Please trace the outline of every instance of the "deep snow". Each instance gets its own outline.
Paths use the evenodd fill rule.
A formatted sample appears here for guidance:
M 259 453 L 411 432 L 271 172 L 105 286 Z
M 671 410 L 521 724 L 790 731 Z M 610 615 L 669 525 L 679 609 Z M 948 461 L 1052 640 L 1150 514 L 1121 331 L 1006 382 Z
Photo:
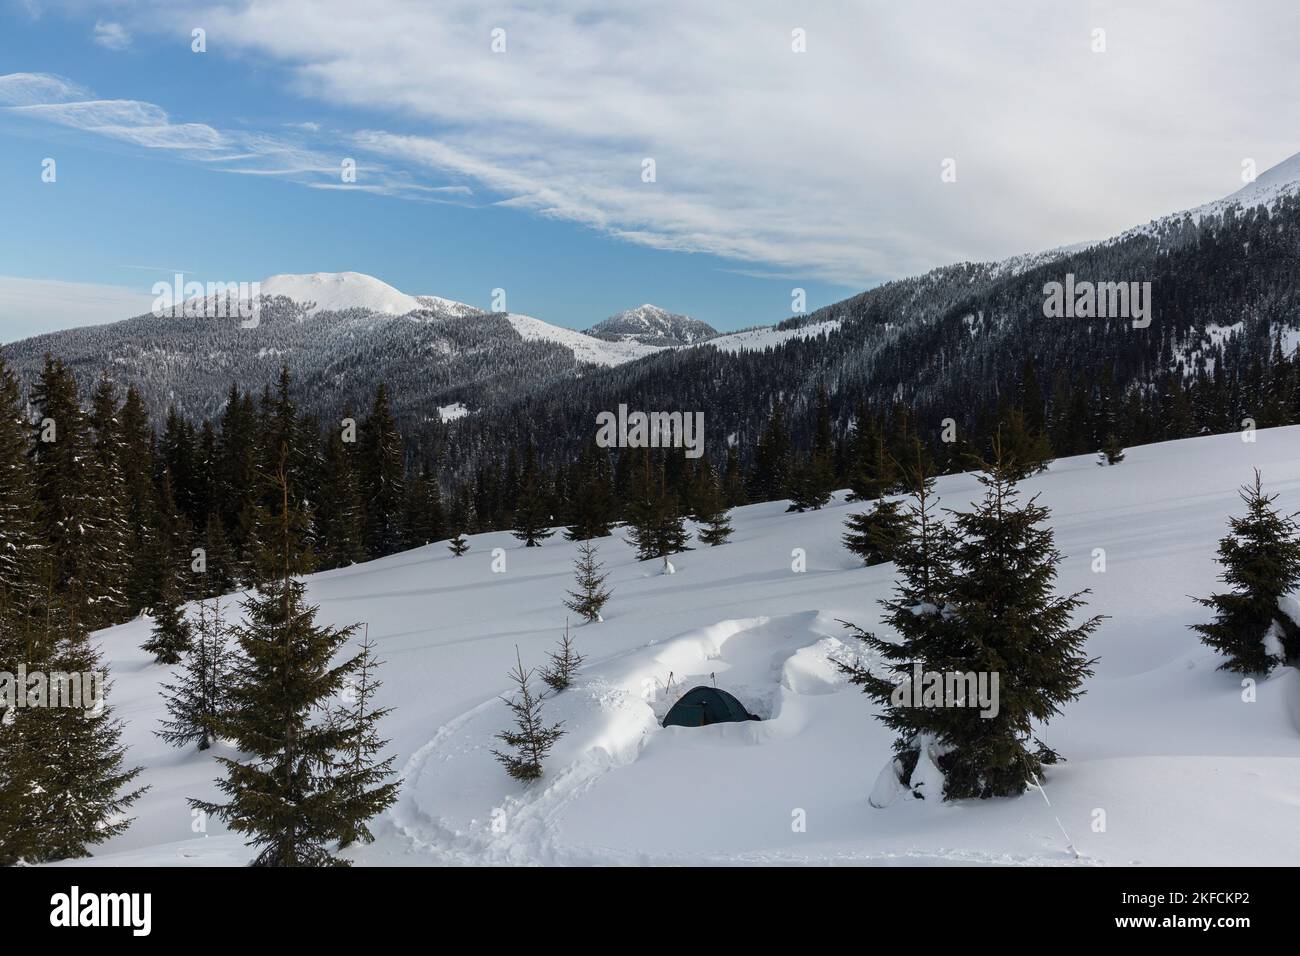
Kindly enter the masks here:
M 839 496 L 823 511 L 788 515 L 780 502 L 737 509 L 731 544 L 677 555 L 674 576 L 662 575 L 658 562 L 637 563 L 619 537 L 599 542 L 614 591 L 602 623 L 575 628 L 578 650 L 589 657 L 575 686 L 547 703 L 547 716 L 567 727 L 539 782 L 526 786 L 510 780 L 489 753 L 508 718 L 502 695 L 517 644 L 527 665 L 539 665 L 562 632 L 575 547 L 558 536 L 528 550 L 506 532 L 473 536 L 471 552 L 457 560 L 441 544 L 310 577 L 309 595 L 325 623 L 367 622 L 384 658 L 382 702 L 396 708 L 384 728 L 405 779 L 399 803 L 374 824 L 378 842 L 347 854 L 359 864 L 608 863 L 784 863 L 1136 865 L 1295 864 L 1300 853 L 1300 674 L 1284 667 L 1258 684 L 1256 702 L 1245 703 L 1239 677 L 1216 671 L 1217 658 L 1186 628 L 1206 615 L 1189 597 L 1216 588 L 1215 546 L 1255 465 L 1284 508 L 1300 509 L 1300 427 L 1259 431 L 1253 444 L 1234 434 L 1131 449 L 1122 465 L 1101 469 L 1090 456 L 1064 460 L 1022 486 L 1049 506 L 1063 561 L 1060 590 L 1092 589 L 1087 610 L 1111 615 L 1086 647 L 1099 661 L 1085 696 L 1051 724 L 1046 739 L 1068 759 L 1044 780 L 1052 810 L 1039 795 L 947 805 L 903 796 L 882 810 L 867 803 L 891 744 L 860 691 L 843 683 L 826 659 L 847 639 L 838 618 L 875 628 L 894 566 L 861 567 L 840 544 L 842 521 L 855 507 Z M 151 791 L 135 806 L 133 827 L 98 850 L 91 864 L 239 864 L 253 855 L 215 820 L 199 834 L 184 798 L 214 796 L 214 755 L 170 749 L 152 735 L 164 710 L 157 688 L 170 672 L 138 649 L 150 625 L 142 619 L 100 633 L 115 681 L 109 700 L 127 723 L 125 740 Z M 766 720 L 693 729 L 660 727 L 670 673 L 677 693 L 714 679 Z M 943 505 L 963 508 L 979 494 L 973 475 L 941 478 Z M 506 571 L 493 573 L 491 551 L 505 548 Z M 807 571 L 792 572 L 793 550 L 806 551 Z M 1097 548 L 1106 549 L 1106 572 L 1092 571 Z M 1069 852 L 1055 814 L 1081 855 Z

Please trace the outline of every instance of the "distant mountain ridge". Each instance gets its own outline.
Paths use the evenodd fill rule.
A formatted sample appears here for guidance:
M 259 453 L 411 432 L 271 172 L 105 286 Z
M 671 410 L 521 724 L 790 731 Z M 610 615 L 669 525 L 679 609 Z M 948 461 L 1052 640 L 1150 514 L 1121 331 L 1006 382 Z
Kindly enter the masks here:
M 698 319 L 670 312 L 652 304 L 644 304 L 635 308 L 626 310 L 613 315 L 587 330 L 587 334 L 612 341 L 635 341 L 642 344 L 663 347 L 691 345 L 705 341 L 718 335 L 718 331 L 710 325 Z

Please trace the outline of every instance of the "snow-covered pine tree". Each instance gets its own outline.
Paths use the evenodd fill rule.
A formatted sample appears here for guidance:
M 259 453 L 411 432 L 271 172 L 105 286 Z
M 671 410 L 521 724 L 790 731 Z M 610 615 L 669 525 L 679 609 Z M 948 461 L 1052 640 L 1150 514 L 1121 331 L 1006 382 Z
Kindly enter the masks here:
M 526 547 L 539 547 L 542 541 L 554 534 L 550 529 L 552 515 L 548 506 L 546 491 L 537 463 L 534 445 L 530 440 L 527 445 L 523 470 L 519 483 L 518 493 L 514 503 L 513 536 L 524 542 Z
M 228 705 L 228 695 L 234 672 L 234 662 L 227 644 L 227 629 L 223 616 L 220 596 L 199 603 L 196 625 L 180 684 L 163 684 L 169 718 L 164 720 L 157 735 L 172 746 L 181 747 L 196 743 L 199 751 L 208 749 L 219 734 L 221 721 Z
M 558 649 L 548 654 L 548 665 L 541 671 L 541 678 L 554 692 L 559 693 L 569 687 L 577 670 L 585 660 L 585 656 L 577 654 L 567 621 Z
M 849 515 L 845 521 L 846 531 L 842 539 L 846 548 L 862 559 L 867 566 L 871 566 L 892 561 L 907 533 L 907 521 L 900 510 L 901 502 L 896 499 L 877 498 L 870 511 Z
M 263 582 L 243 603 L 246 623 L 231 628 L 241 655 L 241 670 L 230 691 L 228 712 L 221 729 L 246 756 L 239 760 L 217 757 L 227 775 L 216 784 L 229 800 L 224 803 L 191 799 L 191 806 L 223 818 L 231 829 L 249 836 L 248 844 L 259 849 L 254 866 L 304 866 L 347 865 L 334 856 L 332 845 L 348 827 L 330 773 L 349 738 L 337 721 L 329 719 L 329 705 L 360 666 L 359 655 L 338 665 L 335 655 L 356 630 L 355 626 L 338 629 L 315 624 L 316 609 L 304 601 L 305 586 L 298 577 L 313 565 L 313 557 L 301 549 L 306 518 L 296 507 L 287 471 L 288 447 L 284 447 L 273 479 L 281 499 L 266 529 L 270 541 L 259 561 Z
M 534 780 L 542 776 L 544 759 L 556 742 L 565 733 L 560 722 L 546 727 L 542 718 L 542 705 L 545 695 L 533 695 L 530 684 L 535 671 L 523 667 L 517 647 L 517 664 L 507 675 L 517 688 L 514 697 L 501 697 L 514 716 L 516 730 L 504 731 L 495 736 L 515 753 L 491 751 L 512 778 L 526 781 Z
M 469 550 L 469 543 L 463 532 L 459 533 L 449 541 L 448 547 L 456 558 L 462 556 Z
M 164 578 L 161 592 L 152 610 L 154 622 L 149 637 L 141 647 L 153 655 L 157 663 L 168 665 L 180 663 L 184 654 L 190 650 L 193 640 L 193 629 L 185 610 L 185 599 L 181 593 L 176 574 L 167 574 Z
M 578 555 L 575 561 L 576 590 L 570 591 L 564 605 L 589 623 L 602 621 L 601 612 L 613 592 L 603 586 L 609 574 L 602 573 L 603 567 L 598 560 L 598 548 L 590 541 L 581 541 L 578 546 Z
M 1218 562 L 1224 567 L 1219 579 L 1231 587 L 1231 591 L 1196 599 L 1200 605 L 1215 610 L 1215 621 L 1190 626 L 1201 635 L 1201 641 L 1227 658 L 1218 669 L 1247 674 L 1265 674 L 1281 661 L 1300 659 L 1300 627 L 1279 609 L 1279 599 L 1294 590 L 1300 582 L 1300 530 L 1295 519 L 1300 513 L 1282 514 L 1274 506 L 1278 494 L 1264 494 L 1260 472 L 1256 470 L 1253 484 L 1241 487 L 1239 494 L 1247 509 L 1244 517 L 1229 517 L 1230 532 L 1218 542 Z
M 724 500 L 718 476 L 706 456 L 702 461 L 697 478 L 693 495 L 694 508 L 697 520 L 703 527 L 698 533 L 699 540 L 710 547 L 725 544 L 733 532 L 729 519 L 729 512 Z
M 1116 465 L 1124 460 L 1125 454 L 1125 449 L 1113 432 L 1108 432 L 1099 453 L 1098 464 L 1102 466 Z
M 952 722 L 942 737 L 946 750 L 937 761 L 944 774 L 946 799 L 1016 795 L 1038 779 L 1043 765 L 1057 762 L 1059 755 L 1033 736 L 1035 727 L 1059 713 L 1062 705 L 1081 696 L 1080 687 L 1095 662 L 1082 653 L 1083 645 L 1104 619 L 1098 615 L 1073 625 L 1074 613 L 1082 607 L 1084 591 L 1064 596 L 1055 595 L 1053 585 L 1061 558 L 1046 522 L 1051 513 L 1033 499 L 1020 507 L 1015 477 L 1024 465 L 1003 459 L 999 441 L 994 442 L 995 459 L 979 475 L 985 496 L 970 512 L 953 512 L 957 542 L 953 551 L 956 572 L 946 590 L 945 613 L 952 616 L 953 636 L 940 660 L 940 670 L 999 675 L 998 713 L 989 719 L 973 706 L 947 708 Z
M 882 708 L 878 718 L 895 732 L 895 771 L 901 784 L 911 787 L 914 797 L 929 797 L 912 776 L 921 754 L 930 752 L 946 732 L 951 715 L 943 709 L 897 706 L 892 700 L 896 687 L 910 679 L 914 663 L 919 663 L 924 671 L 943 671 L 951 652 L 956 632 L 946 605 L 953 576 L 953 533 L 939 518 L 933 476 L 926 470 L 924 456 L 918 454 L 918 466 L 909 473 L 909 483 L 915 490 L 901 517 L 903 532 L 893 555 L 898 572 L 893 596 L 880 602 L 885 611 L 884 620 L 900 636 L 898 641 L 883 640 L 853 624 L 846 624 L 872 655 L 885 663 L 887 674 L 876 674 L 859 660 L 835 659 L 834 664 Z
M 384 663 L 375 657 L 375 642 L 370 638 L 367 625 L 354 671 L 344 695 L 345 704 L 334 718 L 342 734 L 342 741 L 331 776 L 334 792 L 339 803 L 334 812 L 339 821 L 338 842 L 341 849 L 357 843 L 369 844 L 375 839 L 367 824 L 369 820 L 391 806 L 396 800 L 401 781 L 391 780 L 393 757 L 382 758 L 382 752 L 389 742 L 379 736 L 378 725 L 392 710 L 376 706 L 373 699 L 383 683 L 376 678 L 376 671 Z
M 125 749 L 121 742 L 122 727 L 106 700 L 111 688 L 109 674 L 86 629 L 77 623 L 74 607 L 66 607 L 49 591 L 45 592 L 46 615 L 23 625 L 21 660 L 31 672 L 73 675 L 99 674 L 101 704 L 93 709 L 75 706 L 45 706 L 18 708 L 0 735 L 0 790 L 0 815 L 10 826 L 0 838 L 0 863 L 39 863 L 89 856 L 89 848 L 124 832 L 133 821 L 124 814 L 147 788 L 130 788 L 141 768 L 124 768 Z M 82 678 L 83 705 L 88 683 Z

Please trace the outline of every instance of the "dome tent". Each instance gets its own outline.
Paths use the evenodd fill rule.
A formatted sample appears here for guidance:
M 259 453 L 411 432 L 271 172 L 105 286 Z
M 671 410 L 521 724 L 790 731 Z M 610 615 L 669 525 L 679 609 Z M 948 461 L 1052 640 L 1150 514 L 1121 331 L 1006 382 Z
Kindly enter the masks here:
M 747 711 L 743 705 L 731 694 L 713 687 L 697 686 L 686 693 L 672 706 L 662 721 L 662 726 L 700 727 L 718 723 L 761 719 Z

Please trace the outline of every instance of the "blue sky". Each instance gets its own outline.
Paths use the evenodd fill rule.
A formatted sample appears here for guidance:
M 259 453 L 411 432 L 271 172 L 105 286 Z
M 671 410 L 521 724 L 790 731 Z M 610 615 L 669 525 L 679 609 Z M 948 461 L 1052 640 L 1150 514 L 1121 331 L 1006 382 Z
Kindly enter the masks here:
M 890 278 L 965 259 L 992 259 L 1097 237 L 1234 191 L 1244 157 L 1264 169 L 1294 152 L 1298 109 L 1290 40 L 1299 15 L 1288 4 L 1246 0 L 1250 15 L 1228 13 L 1211 3 L 1083 4 L 1066 10 L 1015 0 L 994 14 L 953 5 L 829 3 L 810 13 L 773 0 L 620 4 L 444 1 L 434 5 L 378 0 L 216 2 L 0 0 L 0 338 L 11 339 L 46 328 L 113 319 L 178 269 L 197 281 L 250 281 L 281 272 L 354 271 L 370 273 L 411 294 L 436 294 L 486 307 L 493 288 L 506 288 L 509 308 L 578 329 L 644 301 L 696 316 L 724 330 L 787 317 L 793 288 L 805 288 L 810 310 Z M 194 27 L 206 29 L 207 52 L 191 52 Z M 356 183 L 341 181 L 342 159 L 357 161 Z M 57 181 L 41 182 L 44 158 L 57 161 Z M 939 177 L 947 159 L 956 158 L 957 181 Z M 644 159 L 655 160 L 656 182 L 642 181 Z

